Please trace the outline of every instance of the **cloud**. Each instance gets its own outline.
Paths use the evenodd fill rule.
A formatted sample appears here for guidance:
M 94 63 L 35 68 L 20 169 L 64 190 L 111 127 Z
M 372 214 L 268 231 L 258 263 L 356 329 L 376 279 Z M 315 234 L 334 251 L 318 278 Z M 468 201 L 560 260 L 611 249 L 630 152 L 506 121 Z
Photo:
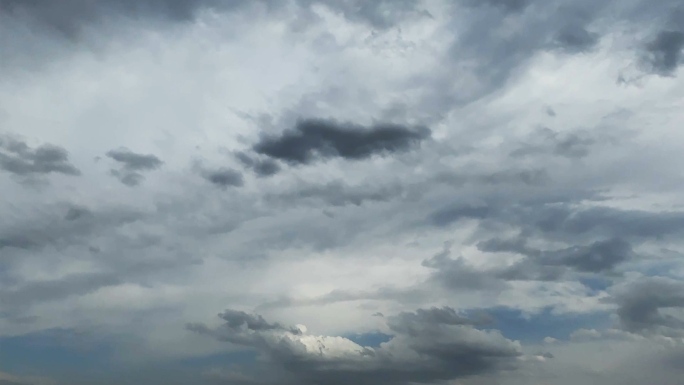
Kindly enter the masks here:
M 213 170 L 207 170 L 203 171 L 203 176 L 206 180 L 215 185 L 222 188 L 233 187 L 239 187 L 243 185 L 244 181 L 243 177 L 241 173 L 235 170 L 228 168 L 220 168 Z
M 279 202 L 288 206 L 305 203 L 316 205 L 322 202 L 333 207 L 343 207 L 349 205 L 360 206 L 368 202 L 386 202 L 399 197 L 405 194 L 404 188 L 400 185 L 395 184 L 387 186 L 382 186 L 375 188 L 370 188 L 363 186 L 351 186 L 339 180 L 335 180 L 324 184 L 308 184 L 300 183 L 294 188 L 290 190 L 283 187 L 282 191 L 265 195 L 266 199 L 273 202 Z
M 43 377 L 23 376 L 18 376 L 3 372 L 0 372 L 0 385 L 53 385 L 57 382 L 48 378 Z
M 186 22 L 192 20 L 198 11 L 205 9 L 218 8 L 236 8 L 243 7 L 249 3 L 241 0 L 231 1 L 227 3 L 213 0 L 190 1 L 186 0 L 145 0 L 133 3 L 122 0 L 109 1 L 67 0 L 58 5 L 36 1 L 8 0 L 0 3 L 0 11 L 15 17 L 27 17 L 31 20 L 72 38 L 79 37 L 87 26 L 97 25 L 105 19 L 121 15 L 133 18 L 140 17 L 165 19 L 178 22 Z
M 226 341 L 257 349 L 268 357 L 273 364 L 281 366 L 288 374 L 288 378 L 301 384 L 316 383 L 345 384 L 351 382 L 361 384 L 394 384 L 427 383 L 442 380 L 450 380 L 477 374 L 494 373 L 500 370 L 515 369 L 522 354 L 519 343 L 505 339 L 498 331 L 478 330 L 472 326 L 478 322 L 463 317 L 450 308 L 419 309 L 415 312 L 403 312 L 387 318 L 387 325 L 393 334 L 391 339 L 375 348 L 361 346 L 343 337 L 321 336 L 311 335 L 299 328 L 287 328 L 277 324 L 268 323 L 259 316 L 236 311 L 228 311 L 219 315 L 226 322 L 220 328 L 212 329 L 200 324 L 188 324 L 188 329 Z
M 558 48 L 573 53 L 585 52 L 595 47 L 599 40 L 599 35 L 596 33 L 587 31 L 583 26 L 566 26 L 557 33 L 554 39 L 554 45 Z
M 351 21 L 362 22 L 376 29 L 388 29 L 411 17 L 424 16 L 429 16 L 429 13 L 420 8 L 421 2 L 416 0 L 382 0 L 371 2 L 360 0 L 345 0 L 341 1 L 329 0 L 311 1 L 313 0 L 300 0 L 299 4 L 311 6 L 320 3 L 333 10 L 342 14 L 347 19 Z
M 254 7 L 263 7 L 270 11 L 279 10 L 287 5 L 283 2 L 268 0 L 260 0 L 255 2 L 243 0 L 222 1 L 218 0 L 144 0 L 133 2 L 122 0 L 107 1 L 101 0 L 65 0 L 58 6 L 38 1 L 7 0 L 0 3 L 0 12 L 14 17 L 23 17 L 73 39 L 83 37 L 86 31 L 103 24 L 110 19 L 123 16 L 130 19 L 161 20 L 176 23 L 187 23 L 193 21 L 201 11 L 232 12 L 244 11 Z M 389 1 L 385 0 L 370 2 L 355 0 L 334 1 L 324 0 L 297 0 L 293 2 L 302 13 L 309 12 L 312 7 L 321 5 L 353 22 L 363 23 L 375 28 L 386 29 L 409 17 L 424 14 L 416 0 Z
M 261 384 L 356 383 L 392 384 L 457 382 L 461 385 L 553 383 L 678 384 L 681 377 L 645 370 L 633 379 L 615 368 L 652 367 L 627 336 L 648 344 L 675 344 L 682 333 L 678 283 L 683 278 L 684 222 L 679 134 L 682 92 L 675 32 L 682 28 L 676 9 L 682 1 L 500 0 L 472 1 L 264 1 L 172 0 L 51 2 L 0 0 L 0 49 L 8 53 L 0 66 L 0 125 L 29 139 L 2 138 L 0 150 L 0 326 L 0 339 L 88 327 L 94 334 L 111 336 L 106 367 L 70 355 L 72 348 L 41 350 L 43 364 L 18 353 L 0 363 L 0 370 L 42 372 L 66 384 L 163 383 L 167 384 L 231 382 Z M 626 65 L 643 76 L 638 88 L 618 85 L 613 81 Z M 211 322 L 184 327 L 186 321 L 203 321 L 219 308 L 255 309 L 260 315 L 229 310 Z M 491 310 L 490 323 L 471 314 L 474 308 Z M 8 181 L 48 181 L 38 190 Z M 63 370 L 65 360 L 77 361 L 83 370 Z M 620 339 L 607 329 L 620 326 Z M 558 340 L 544 346 L 547 335 Z
M 683 52 L 684 48 L 684 32 L 669 30 L 663 30 L 658 33 L 653 40 L 645 44 L 642 60 L 649 72 L 662 76 L 669 77 L 675 76 L 677 68 L 682 64 L 684 56 Z
M 145 179 L 142 173 L 152 171 L 157 169 L 164 165 L 162 161 L 154 155 L 150 154 L 141 154 L 135 153 L 125 148 L 113 150 L 109 150 L 105 155 L 121 165 L 119 169 L 111 169 L 110 174 L 118 179 L 125 185 L 132 187 L 139 185 Z
M 293 129 L 285 131 L 279 136 L 266 136 L 253 146 L 253 150 L 257 153 L 294 164 L 312 164 L 316 159 L 341 158 L 352 160 L 358 160 L 368 158 L 372 156 L 409 150 L 430 135 L 430 131 L 426 128 L 411 128 L 399 125 L 389 124 L 379 124 L 369 127 L 365 127 L 348 123 L 340 123 L 334 120 L 312 119 L 304 119 L 298 121 Z
M 454 222 L 464 218 L 483 219 L 487 217 L 491 212 L 487 206 L 464 206 L 442 209 L 432 214 L 430 218 L 433 224 L 437 226 L 446 226 L 451 224 Z
M 65 247 L 70 245 L 87 243 L 94 235 L 102 232 L 107 233 L 118 227 L 140 220 L 144 217 L 143 213 L 128 209 L 114 209 L 95 212 L 80 206 L 66 205 L 65 204 L 43 207 L 36 213 L 27 213 L 21 218 L 7 218 L 0 223 L 0 249 L 7 248 L 14 248 L 30 250 L 39 250 L 48 246 Z
M 69 162 L 69 156 L 67 151 L 63 148 L 49 144 L 44 144 L 39 146 L 34 149 L 24 142 L 8 135 L 0 136 L 0 168 L 17 176 L 25 177 L 45 175 L 55 173 L 73 176 L 77 176 L 81 174 L 79 170 Z
M 16 288 L 4 288 L 0 296 L 0 302 L 3 308 L 15 308 L 28 306 L 35 302 L 59 300 L 70 296 L 87 294 L 103 287 L 116 285 L 120 283 L 120 279 L 111 274 L 103 273 L 92 273 L 88 274 L 78 274 L 67 276 L 62 279 L 28 283 Z
M 599 141 L 606 142 L 608 138 L 596 138 L 594 134 L 588 131 L 580 130 L 568 133 L 558 133 L 548 128 L 544 128 L 536 131 L 523 145 L 511 152 L 510 156 L 517 157 L 524 157 L 532 155 L 545 154 L 551 154 L 572 159 L 579 159 L 587 156 L 594 145 Z
M 613 238 L 594 242 L 585 246 L 573 246 L 568 248 L 555 250 L 540 250 L 528 246 L 526 240 L 521 238 L 507 239 L 492 238 L 492 239 L 478 243 L 478 249 L 487 252 L 510 252 L 524 255 L 531 259 L 537 264 L 550 266 L 559 265 L 570 267 L 580 272 L 590 272 L 599 273 L 611 270 L 620 264 L 629 260 L 635 256 L 630 244 L 621 238 Z
M 684 283 L 680 280 L 662 277 L 645 277 L 616 289 L 614 300 L 618 306 L 617 313 L 622 327 L 629 332 L 655 332 L 659 334 L 680 336 L 684 334 L 684 319 L 667 313 L 663 314 L 663 310 L 670 309 L 684 309 Z
M 275 161 L 271 159 L 259 159 L 251 156 L 243 152 L 237 152 L 235 155 L 238 160 L 247 168 L 252 170 L 257 176 L 262 177 L 266 177 L 274 175 L 278 173 L 281 169 L 279 164 Z

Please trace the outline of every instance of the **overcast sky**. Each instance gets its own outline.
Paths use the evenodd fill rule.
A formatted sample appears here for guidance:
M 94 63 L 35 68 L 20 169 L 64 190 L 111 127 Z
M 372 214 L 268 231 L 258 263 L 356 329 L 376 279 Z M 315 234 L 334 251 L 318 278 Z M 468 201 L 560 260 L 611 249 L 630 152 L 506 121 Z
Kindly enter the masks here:
M 575 385 L 679 385 L 684 375 L 684 133 L 684 3 L 680 0 L 289 0 L 0 0 L 0 385 L 224 384 L 229 385 Z

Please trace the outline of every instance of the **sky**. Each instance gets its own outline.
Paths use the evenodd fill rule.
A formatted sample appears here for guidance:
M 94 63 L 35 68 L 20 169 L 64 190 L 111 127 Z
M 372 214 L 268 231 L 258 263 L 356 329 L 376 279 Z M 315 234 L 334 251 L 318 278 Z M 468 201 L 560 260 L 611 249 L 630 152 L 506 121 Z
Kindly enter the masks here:
M 220 384 L 233 385 L 607 385 L 680 384 L 684 371 L 684 152 L 684 108 L 684 3 L 680 0 L 271 0 L 0 0 L 0 385 Z

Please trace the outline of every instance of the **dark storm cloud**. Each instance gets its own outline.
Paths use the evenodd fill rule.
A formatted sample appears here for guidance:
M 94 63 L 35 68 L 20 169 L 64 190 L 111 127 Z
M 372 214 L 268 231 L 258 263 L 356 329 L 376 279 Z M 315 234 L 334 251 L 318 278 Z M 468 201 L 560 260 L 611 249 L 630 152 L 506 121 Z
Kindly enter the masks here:
M 430 130 L 423 127 L 409 127 L 391 124 L 377 124 L 370 127 L 365 127 L 349 123 L 341 123 L 334 120 L 314 119 L 304 119 L 297 122 L 294 128 L 284 132 L 279 136 L 262 137 L 260 141 L 253 146 L 253 150 L 257 153 L 294 164 L 308 164 L 319 158 L 323 159 L 338 157 L 353 160 L 368 158 L 374 155 L 378 155 L 409 150 L 430 136 Z
M 6 135 L 0 135 L 0 168 L 15 175 L 22 177 L 27 177 L 57 173 L 75 176 L 81 174 L 79 170 L 69 162 L 68 153 L 65 149 L 51 144 L 44 144 L 32 149 L 28 144 L 16 138 Z
M 684 32 L 671 30 L 660 31 L 653 40 L 649 42 L 645 45 L 642 59 L 648 70 L 653 73 L 662 76 L 674 76 L 678 67 L 683 63 L 684 59 L 683 51 L 684 49 Z
M 387 324 L 393 335 L 389 341 L 376 348 L 356 346 L 347 341 L 343 352 L 336 352 L 335 345 L 341 342 L 335 337 L 312 336 L 304 334 L 296 328 L 289 328 L 266 322 L 259 316 L 232 311 L 223 326 L 215 329 L 199 324 L 188 324 L 188 329 L 256 349 L 270 359 L 271 365 L 269 372 L 280 369 L 287 373 L 287 383 L 308 384 L 364 384 L 398 385 L 416 383 L 428 383 L 480 374 L 494 373 L 503 369 L 513 369 L 517 367 L 517 358 L 522 355 L 518 344 L 506 339 L 497 331 L 484 331 L 473 328 L 480 321 L 468 319 L 450 308 L 420 309 L 415 312 L 405 312 L 387 318 Z M 333 354 L 328 353 L 328 343 L 331 347 Z M 315 343 L 316 347 L 312 351 L 310 343 Z M 308 347 L 304 345 L 303 338 L 307 339 Z
M 684 320 L 668 314 L 664 314 L 661 310 L 670 309 L 684 309 L 684 282 L 664 277 L 646 277 L 632 283 L 616 294 L 614 300 L 618 306 L 617 314 L 624 329 L 631 332 L 656 332 L 664 334 L 673 334 L 684 335 Z
M 105 155 L 120 164 L 120 169 L 110 169 L 110 174 L 118 179 L 124 184 L 131 187 L 139 185 L 145 179 L 142 173 L 157 169 L 163 165 L 162 161 L 154 155 L 150 154 L 138 154 L 124 148 L 112 150 Z

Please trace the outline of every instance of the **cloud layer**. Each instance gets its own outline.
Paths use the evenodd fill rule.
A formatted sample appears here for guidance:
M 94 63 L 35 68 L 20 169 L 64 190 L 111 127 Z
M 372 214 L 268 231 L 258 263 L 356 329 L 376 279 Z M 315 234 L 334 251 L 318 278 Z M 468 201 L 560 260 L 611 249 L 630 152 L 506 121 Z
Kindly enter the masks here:
M 610 385 L 681 384 L 684 351 L 684 223 L 681 137 L 684 10 L 680 1 L 459 0 L 117 1 L 66 0 L 59 2 L 0 0 L 0 291 L 0 383 L 15 384 L 419 384 L 499 385 L 600 383 Z

